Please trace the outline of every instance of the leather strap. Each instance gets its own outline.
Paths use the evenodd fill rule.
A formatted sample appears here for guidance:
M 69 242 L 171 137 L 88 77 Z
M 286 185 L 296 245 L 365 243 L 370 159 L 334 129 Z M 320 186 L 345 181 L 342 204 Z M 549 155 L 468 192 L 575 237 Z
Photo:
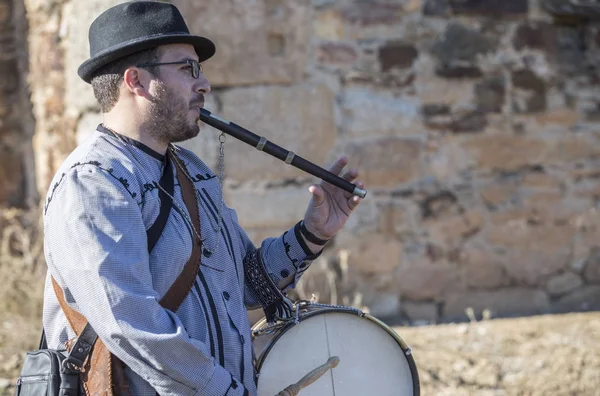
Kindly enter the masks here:
M 174 193 L 174 185 L 173 174 L 171 164 L 168 154 L 165 159 L 165 165 L 163 173 L 159 183 L 162 188 L 158 193 L 161 204 L 159 214 L 154 223 L 147 231 L 147 238 L 148 252 L 151 252 L 161 236 L 171 211 L 172 203 L 172 197 Z
M 200 223 L 197 199 L 195 192 L 195 187 L 191 181 L 186 175 L 187 171 L 184 163 L 169 149 L 166 155 L 170 155 L 177 172 L 177 176 L 182 192 L 182 196 L 190 217 L 194 230 L 190 230 L 192 235 L 193 243 L 191 255 L 183 270 L 159 303 L 165 308 L 175 312 L 184 300 L 191 289 L 199 272 L 200 266 L 202 247 L 202 240 L 198 238 L 200 231 Z
M 191 289 L 199 271 L 202 251 L 202 241 L 196 234 L 200 234 L 200 221 L 194 184 L 186 176 L 187 171 L 182 161 L 170 149 L 166 152 L 175 166 L 179 183 L 181 187 L 183 199 L 196 232 L 191 230 L 193 241 L 191 255 L 180 274 L 160 301 L 161 306 L 175 313 Z M 123 370 L 123 363 L 115 356 L 110 353 L 102 342 L 94 333 L 93 347 L 84 367 L 83 378 L 84 384 L 87 394 L 118 395 L 129 394 L 129 389 L 127 385 Z M 78 337 L 80 338 L 86 327 L 91 328 L 85 318 L 66 303 L 63 291 L 52 276 L 52 284 L 59 303 L 71 327 Z M 89 342 L 91 333 L 88 332 L 82 341 Z M 90 371 L 90 365 L 95 369 Z M 81 360 L 81 354 L 77 358 Z

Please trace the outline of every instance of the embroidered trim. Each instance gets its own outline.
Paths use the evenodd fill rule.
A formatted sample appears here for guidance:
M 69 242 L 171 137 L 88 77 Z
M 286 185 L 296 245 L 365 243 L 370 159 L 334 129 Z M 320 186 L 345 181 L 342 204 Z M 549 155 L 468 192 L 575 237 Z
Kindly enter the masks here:
M 90 161 L 88 162 L 78 162 L 72 165 L 67 172 L 63 173 L 59 181 L 55 183 L 45 205 L 44 210 L 44 214 L 46 214 L 49 206 L 54 196 L 56 190 L 61 183 L 68 172 L 76 167 L 86 165 L 93 165 L 100 169 L 105 171 L 112 177 L 117 180 L 123 185 L 133 199 L 137 196 L 137 192 L 132 192 L 129 188 L 130 185 L 128 180 L 122 177 L 118 177 L 113 174 L 113 169 L 111 168 L 107 169 L 102 167 L 100 162 L 96 161 Z M 142 202 L 138 202 L 138 206 L 142 204 Z
M 191 177 L 191 180 L 195 183 L 197 182 L 210 180 L 217 177 L 215 176 L 217 175 L 212 175 L 208 173 L 207 172 L 204 176 L 200 174 L 196 174 L 195 177 Z
M 292 314 L 292 307 L 266 271 L 262 262 L 261 255 L 261 247 L 246 255 L 244 262 L 244 271 L 245 279 L 251 293 L 262 306 L 266 316 L 267 322 L 272 323 L 276 319 L 290 317 Z

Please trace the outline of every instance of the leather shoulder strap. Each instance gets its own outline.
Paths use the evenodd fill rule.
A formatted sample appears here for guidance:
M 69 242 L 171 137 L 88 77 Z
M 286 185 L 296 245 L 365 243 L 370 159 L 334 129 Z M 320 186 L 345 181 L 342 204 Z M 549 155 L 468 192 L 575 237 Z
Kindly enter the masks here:
M 148 252 L 151 252 L 158 241 L 164 229 L 171 211 L 172 203 L 172 198 L 174 191 L 174 182 L 171 167 L 171 163 L 168 154 L 165 160 L 165 167 L 159 183 L 162 188 L 158 193 L 161 204 L 159 214 L 151 227 L 147 231 L 147 236 Z
M 172 162 L 175 166 L 179 183 L 181 187 L 183 199 L 191 219 L 191 223 L 195 230 L 191 230 L 193 241 L 192 251 L 189 259 L 178 277 L 159 303 L 165 308 L 175 312 L 184 300 L 191 289 L 199 271 L 201 258 L 202 246 L 202 241 L 198 236 L 200 233 L 200 222 L 197 199 L 195 192 L 195 187 L 192 182 L 188 177 L 189 174 L 184 164 L 170 148 L 166 155 L 170 155 Z

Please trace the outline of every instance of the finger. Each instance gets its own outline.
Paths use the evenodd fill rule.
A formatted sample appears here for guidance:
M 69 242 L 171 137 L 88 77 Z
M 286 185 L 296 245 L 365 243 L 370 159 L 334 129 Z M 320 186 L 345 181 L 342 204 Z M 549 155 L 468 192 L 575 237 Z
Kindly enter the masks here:
M 321 186 L 316 185 L 312 185 L 310 186 L 309 187 L 309 192 L 314 195 L 313 196 L 314 204 L 318 206 L 318 205 L 322 204 L 325 199 L 325 195 L 323 190 Z
M 346 165 L 348 161 L 347 157 L 343 156 L 340 156 L 336 161 L 330 168 L 329 171 L 335 175 L 339 175 L 342 170 Z
M 355 169 L 352 169 L 344 173 L 342 177 L 347 180 L 350 181 L 352 181 L 356 179 L 359 175 L 359 171 Z
M 350 209 L 350 210 L 354 210 L 360 203 L 363 200 L 358 196 L 352 196 L 348 201 L 348 205 Z

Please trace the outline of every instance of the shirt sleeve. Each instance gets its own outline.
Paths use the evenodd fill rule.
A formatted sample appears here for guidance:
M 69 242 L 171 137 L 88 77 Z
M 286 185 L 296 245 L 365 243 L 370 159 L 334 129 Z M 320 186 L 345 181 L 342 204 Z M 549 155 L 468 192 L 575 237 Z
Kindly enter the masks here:
M 198 395 L 213 394 L 242 395 L 247 393 L 242 384 L 211 357 L 206 345 L 189 337 L 184 327 L 176 315 L 159 304 L 160 297 L 154 289 L 149 267 L 145 228 L 138 205 L 125 185 L 109 172 L 92 165 L 82 165 L 71 170 L 62 178 L 60 191 L 53 198 L 56 202 L 49 206 L 45 215 L 46 249 L 51 258 L 48 268 L 64 290 L 67 301 L 87 319 L 109 350 L 141 377 L 152 385 L 158 393 L 166 395 Z
M 303 274 L 314 260 L 319 257 L 322 251 L 313 254 L 302 238 L 299 230 L 298 223 L 278 237 L 268 238 L 261 243 L 261 258 L 267 272 L 271 278 L 281 291 L 285 291 L 295 287 Z M 234 210 L 230 209 L 233 213 L 233 219 L 242 243 L 242 257 L 246 257 L 257 249 L 239 223 L 237 216 Z M 245 298 L 245 302 L 248 307 L 255 307 L 259 304 L 246 287 Z

